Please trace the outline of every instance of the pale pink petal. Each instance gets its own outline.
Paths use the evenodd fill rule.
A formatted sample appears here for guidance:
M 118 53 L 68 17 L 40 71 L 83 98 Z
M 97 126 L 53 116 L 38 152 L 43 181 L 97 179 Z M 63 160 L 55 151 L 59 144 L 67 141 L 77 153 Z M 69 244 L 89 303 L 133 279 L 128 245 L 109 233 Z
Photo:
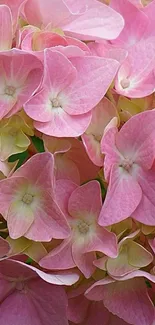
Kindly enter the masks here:
M 67 35 L 72 36 L 78 38 L 82 40 L 86 40 L 107 39 L 115 39 L 120 33 L 124 25 L 124 22 L 121 16 L 115 11 L 111 8 L 105 5 L 95 1 L 85 1 L 85 7 L 82 2 L 84 12 L 80 17 L 76 18 L 68 24 L 64 24 L 63 29 Z M 79 13 L 80 8 L 77 9 Z
M 90 49 L 92 54 L 95 56 L 103 57 L 113 59 L 121 63 L 122 63 L 127 56 L 128 53 L 127 50 L 123 49 L 124 48 L 114 46 L 111 44 L 107 42 L 103 42 L 99 43 L 95 42 L 90 42 L 89 44 L 88 42 L 89 49 Z
M 12 18 L 11 11 L 9 7 L 5 5 L 0 5 L 0 19 L 1 23 L 0 34 L 0 51 L 2 51 L 11 49 L 12 45 L 13 32 L 12 27 Z
M 117 77 L 115 83 L 115 87 L 117 92 L 125 96 L 135 98 L 144 97 L 151 94 L 154 90 L 154 83 L 155 79 L 154 72 L 154 60 L 155 38 L 151 37 L 145 40 L 142 40 L 134 45 L 130 48 L 127 57 L 119 69 Z
M 71 60 L 72 63 L 77 70 L 77 78 L 69 87 L 65 89 L 63 95 L 67 97 L 68 101 L 64 105 L 64 110 L 70 114 L 76 115 L 85 113 L 89 111 L 98 104 L 105 94 L 113 80 L 115 76 L 118 69 L 119 64 L 116 60 L 87 56 L 89 57 L 85 57 L 73 58 Z M 91 92 L 91 98 L 89 97 Z
M 34 124 L 35 128 L 43 133 L 47 135 L 58 137 L 77 137 L 83 134 L 87 128 L 90 122 L 91 118 L 91 112 L 75 116 L 67 114 L 63 109 L 59 108 L 54 111 L 53 110 L 50 122 L 46 122 L 44 123 L 35 121 Z
M 120 131 L 116 137 L 116 145 L 119 150 L 125 157 L 132 154 L 135 163 L 140 165 L 145 168 L 149 169 L 152 165 L 154 158 L 154 141 L 155 119 L 155 111 L 153 110 L 151 111 L 146 111 L 134 116 L 124 124 Z M 137 132 L 138 128 L 139 130 L 142 128 L 143 132 Z
M 143 170 L 141 169 L 138 176 L 138 181 L 142 189 L 143 193 L 140 203 L 134 212 L 132 213 L 132 217 L 137 220 L 147 225 L 154 226 L 155 224 L 155 206 L 154 202 L 155 188 L 155 180 L 154 182 L 155 176 L 154 169 L 150 170 L 151 171 Z
M 107 194 L 100 214 L 99 219 L 99 224 L 103 226 L 107 226 L 125 219 L 131 215 L 139 204 L 142 197 L 142 191 L 139 185 L 129 173 L 125 171 L 122 167 L 118 167 L 114 165 L 111 172 L 110 181 Z
M 59 154 L 55 156 L 56 174 L 56 179 L 68 179 L 75 183 L 80 185 L 80 175 L 77 167 L 75 163 L 63 155 Z
M 149 21 L 145 14 L 144 15 L 143 11 L 135 7 L 130 1 L 126 0 L 120 0 L 116 1 L 112 0 L 110 3 L 110 6 L 124 17 L 125 24 L 124 28 L 118 37 L 113 42 L 114 44 L 119 45 L 126 48 L 131 46 L 142 39 L 149 23 Z M 132 20 L 132 25 L 131 23 Z

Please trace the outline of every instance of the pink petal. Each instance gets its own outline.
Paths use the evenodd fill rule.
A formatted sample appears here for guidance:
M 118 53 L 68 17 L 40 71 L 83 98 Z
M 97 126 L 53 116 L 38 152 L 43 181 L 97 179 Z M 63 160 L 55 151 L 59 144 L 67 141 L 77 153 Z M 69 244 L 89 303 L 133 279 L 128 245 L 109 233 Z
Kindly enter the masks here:
M 63 28 L 67 35 L 84 40 L 111 39 L 115 39 L 120 33 L 124 25 L 124 22 L 121 16 L 111 8 L 103 4 L 101 4 L 95 1 L 85 1 L 85 6 L 83 5 L 83 11 L 85 7 L 85 12 L 79 17 L 75 18 L 69 24 L 64 24 Z
M 69 199 L 68 206 L 68 210 L 70 214 L 73 218 L 81 218 L 81 217 L 85 218 L 89 220 L 91 216 L 92 217 L 96 220 L 97 219 L 100 212 L 102 201 L 101 196 L 101 192 L 99 183 L 96 181 L 91 181 L 74 190 Z
M 11 49 L 12 45 L 13 32 L 12 27 L 12 18 L 11 11 L 9 7 L 5 5 L 0 5 L 0 19 L 1 23 L 0 34 L 0 50 L 2 51 Z
M 92 54 L 95 56 L 103 57 L 113 59 L 121 63 L 122 63 L 127 56 L 128 53 L 127 50 L 114 46 L 111 44 L 107 42 L 103 42 L 99 43 L 95 42 L 90 42 L 89 44 L 88 42 L 89 49 L 90 49 Z
M 69 180 L 64 180 L 64 179 L 62 180 L 57 180 L 56 183 L 55 193 L 57 202 L 59 206 L 66 216 L 68 216 L 69 212 L 68 211 L 68 204 L 69 198 L 74 190 L 77 188 L 77 185 Z
M 72 238 L 70 238 L 65 240 L 62 243 L 54 249 L 46 256 L 40 260 L 39 265 L 43 267 L 43 268 L 55 270 L 64 270 L 68 269 L 73 268 L 76 266 L 73 260 L 72 253 Z
M 119 69 L 115 84 L 116 91 L 120 94 L 128 97 L 137 98 L 144 97 L 153 93 L 154 89 L 154 83 L 155 79 L 153 69 L 154 71 L 154 60 L 155 38 L 151 37 L 145 40 L 142 40 L 134 45 L 130 48 L 127 57 Z
M 62 155 L 57 155 L 55 156 L 56 172 L 56 177 L 57 181 L 59 178 L 60 180 L 63 179 L 70 180 L 76 184 L 80 184 L 80 175 L 77 167 L 75 163 L 66 157 Z
M 120 0 L 116 1 L 112 0 L 110 3 L 110 6 L 119 13 L 123 16 L 125 23 L 124 29 L 123 30 L 118 37 L 113 42 L 114 44 L 119 45 L 126 48 L 131 46 L 142 39 L 149 23 L 149 21 L 143 11 L 135 7 L 130 1 L 126 0 Z M 132 25 L 131 23 L 132 20 Z
M 142 189 L 143 193 L 140 203 L 136 209 L 132 214 L 132 217 L 137 220 L 147 225 L 154 226 L 155 224 L 155 208 L 154 197 L 155 189 L 154 185 L 155 183 L 154 179 L 155 177 L 154 173 L 154 169 L 150 170 L 151 171 L 143 170 L 141 169 L 138 176 L 138 181 Z
M 86 278 L 90 278 L 92 274 L 93 274 L 95 270 L 95 265 L 94 267 L 93 262 L 96 258 L 96 256 L 94 252 L 84 253 L 82 252 L 81 247 L 80 247 L 75 243 L 73 243 L 72 249 L 72 253 L 73 259 L 75 263 L 79 269 L 84 275 Z
M 1 258 L 8 254 L 9 250 L 10 250 L 10 246 L 8 242 L 1 237 L 0 238 L 0 258 Z
M 58 137 L 77 137 L 83 134 L 87 128 L 90 122 L 91 118 L 91 112 L 75 116 L 71 115 L 70 115 L 60 108 L 55 111 L 52 112 L 51 121 L 49 122 L 44 123 L 40 122 L 34 122 L 34 125 L 36 129 L 47 135 Z
M 36 154 L 33 156 L 28 160 L 19 168 L 15 172 L 13 176 L 22 177 L 26 178 L 35 184 L 40 186 L 49 191 L 52 193 L 53 192 L 54 180 L 54 158 L 52 154 L 48 152 L 40 153 Z
M 126 157 L 132 152 L 134 162 L 140 165 L 144 168 L 149 169 L 152 165 L 154 158 L 154 141 L 155 119 L 155 110 L 151 111 L 146 111 L 142 113 L 138 114 L 134 116 L 129 120 L 124 125 L 121 129 L 116 138 L 116 145 L 120 152 Z M 143 127 L 143 132 L 137 132 L 138 128 L 139 130 Z
M 125 219 L 132 214 L 138 205 L 141 199 L 142 195 L 142 191 L 139 185 L 129 173 L 124 170 L 123 172 L 121 167 L 117 167 L 114 165 L 112 169 L 108 190 L 101 212 L 99 218 L 99 224 L 103 226 L 107 226 Z
M 25 237 L 32 240 L 39 241 L 49 241 L 53 238 L 59 239 L 63 239 L 67 237 L 70 233 L 70 228 L 64 215 L 51 195 L 47 192 L 45 192 L 43 200 L 43 205 L 38 206 L 38 209 L 36 209 L 35 214 L 35 218 L 33 223 L 27 232 L 26 231 Z M 41 233 L 40 229 L 42 229 Z
M 87 290 L 87 297 L 92 299 L 93 295 L 97 295 L 97 290 L 105 306 L 109 311 L 133 325 L 152 325 L 154 317 L 154 308 L 147 293 L 147 288 L 145 283 L 142 279 L 136 280 L 138 279 L 133 279 L 125 281 L 120 282 L 106 283 L 106 279 L 98 282 L 91 288 Z M 100 287 L 96 287 L 97 284 Z
M 68 98 L 68 102 L 64 107 L 65 111 L 71 114 L 76 115 L 85 113 L 89 111 L 98 104 L 105 94 L 113 80 L 116 74 L 119 64 L 116 60 L 102 58 L 96 57 L 84 57 L 72 58 L 71 61 L 74 66 L 77 70 L 77 78 L 68 88 L 64 90 L 64 95 Z M 91 98 L 89 97 L 91 92 Z

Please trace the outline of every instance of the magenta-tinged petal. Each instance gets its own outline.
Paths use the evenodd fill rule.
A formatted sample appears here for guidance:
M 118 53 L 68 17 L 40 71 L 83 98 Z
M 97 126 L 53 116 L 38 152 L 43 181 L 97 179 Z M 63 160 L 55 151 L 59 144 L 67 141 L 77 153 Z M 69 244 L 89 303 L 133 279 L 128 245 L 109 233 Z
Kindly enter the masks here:
M 0 5 L 0 19 L 1 23 L 0 32 L 0 50 L 3 51 L 11 49 L 12 43 L 13 34 L 12 25 L 12 17 L 11 12 L 9 7 L 5 5 Z
M 103 226 L 107 226 L 125 219 L 131 215 L 139 204 L 142 197 L 142 191 L 139 185 L 130 174 L 126 171 L 121 168 L 123 167 L 118 167 L 117 168 L 115 164 L 112 169 L 108 190 L 102 209 L 99 218 L 99 224 Z
M 61 244 L 54 249 L 46 256 L 40 260 L 39 265 L 47 269 L 56 270 L 64 270 L 72 268 L 74 268 L 76 265 L 73 260 L 72 253 L 72 238 L 71 238 L 64 240 Z
M 89 300 L 85 298 L 84 294 L 79 295 L 74 297 L 70 297 L 72 298 L 68 300 L 68 304 L 67 315 L 69 320 L 74 322 L 76 324 L 81 324 L 82 321 L 84 321 L 88 312 L 88 308 L 90 304 Z
M 4 257 L 9 252 L 10 248 L 10 246 L 8 242 L 1 237 L 0 238 L 0 258 Z

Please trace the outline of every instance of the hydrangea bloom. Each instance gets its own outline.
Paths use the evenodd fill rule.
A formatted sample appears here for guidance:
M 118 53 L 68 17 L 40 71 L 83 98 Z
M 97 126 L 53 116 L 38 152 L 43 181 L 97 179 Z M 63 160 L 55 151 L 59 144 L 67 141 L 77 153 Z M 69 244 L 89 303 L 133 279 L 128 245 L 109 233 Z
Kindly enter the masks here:
M 154 28 L 155 0 L 0 0 L 0 325 L 155 325 L 155 94 L 155 33 Z

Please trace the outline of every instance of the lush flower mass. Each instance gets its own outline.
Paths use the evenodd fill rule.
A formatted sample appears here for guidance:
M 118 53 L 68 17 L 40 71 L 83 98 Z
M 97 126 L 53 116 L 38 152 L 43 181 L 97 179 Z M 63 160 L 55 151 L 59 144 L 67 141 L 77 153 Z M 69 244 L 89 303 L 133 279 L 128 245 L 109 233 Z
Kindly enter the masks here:
M 155 325 L 155 75 L 155 1 L 143 0 L 0 0 L 0 325 Z

